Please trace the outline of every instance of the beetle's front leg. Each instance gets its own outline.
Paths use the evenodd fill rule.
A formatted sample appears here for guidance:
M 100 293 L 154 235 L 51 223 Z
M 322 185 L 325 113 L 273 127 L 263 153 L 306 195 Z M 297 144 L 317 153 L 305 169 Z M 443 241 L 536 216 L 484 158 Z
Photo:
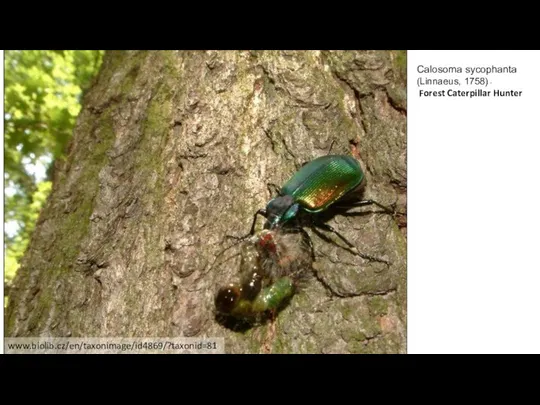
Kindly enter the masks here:
M 227 238 L 231 239 L 240 240 L 244 240 L 251 236 L 253 236 L 255 232 L 255 228 L 257 217 L 258 215 L 262 215 L 265 219 L 267 214 L 265 209 L 260 209 L 254 214 L 252 224 L 249 233 L 245 235 L 240 237 L 231 235 L 226 235 Z
M 254 215 L 252 225 L 249 234 L 249 236 L 253 236 L 255 232 L 255 227 L 258 214 L 259 215 L 261 215 L 266 218 L 267 214 L 265 209 L 259 209 Z

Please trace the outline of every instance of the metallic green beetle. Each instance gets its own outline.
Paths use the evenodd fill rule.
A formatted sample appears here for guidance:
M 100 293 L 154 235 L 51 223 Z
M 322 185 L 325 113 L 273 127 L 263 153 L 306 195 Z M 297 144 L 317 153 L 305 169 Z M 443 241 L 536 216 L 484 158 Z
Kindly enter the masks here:
M 302 211 L 309 214 L 314 215 L 326 210 L 331 206 L 340 205 L 347 208 L 370 205 L 375 205 L 381 208 L 386 212 L 392 214 L 393 210 L 373 200 L 358 200 L 357 193 L 364 187 L 365 177 L 358 161 L 351 156 L 343 155 L 328 155 L 317 158 L 306 164 L 290 178 L 281 189 L 278 196 L 269 201 L 265 209 L 260 209 L 255 213 L 249 235 L 254 235 L 257 215 L 262 215 L 267 219 L 263 228 L 272 230 L 280 228 L 290 220 L 297 217 Z M 355 246 L 329 224 L 319 221 L 314 217 L 311 224 L 335 234 L 352 249 L 355 254 L 367 260 L 389 264 L 387 260 L 382 259 L 358 252 Z
M 351 156 L 341 155 L 328 155 L 317 158 L 306 164 L 288 180 L 281 189 L 278 196 L 269 201 L 265 209 L 258 210 L 254 216 L 250 234 L 254 234 L 257 215 L 263 215 L 266 219 L 264 229 L 275 229 L 297 216 L 300 210 L 313 214 L 324 211 L 337 202 L 346 200 L 350 196 L 356 193 L 363 186 L 365 177 L 358 161 Z M 360 206 L 374 204 L 382 208 L 386 211 L 391 212 L 391 210 L 372 200 L 355 201 L 347 206 Z

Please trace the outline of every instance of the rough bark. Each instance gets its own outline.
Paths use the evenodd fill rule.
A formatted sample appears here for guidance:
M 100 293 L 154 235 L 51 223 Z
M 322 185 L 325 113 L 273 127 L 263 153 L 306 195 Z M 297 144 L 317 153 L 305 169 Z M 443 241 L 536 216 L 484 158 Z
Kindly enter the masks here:
M 132 336 L 136 337 L 225 336 L 226 352 L 373 353 L 406 351 L 406 78 L 404 52 L 392 51 L 182 51 L 150 52 L 108 52 L 96 83 L 86 95 L 65 163 L 57 164 L 53 191 L 41 215 L 9 297 L 6 322 L 8 336 Z M 389 205 L 397 201 L 398 215 L 333 216 L 328 222 L 365 253 L 385 257 L 392 262 L 392 266 L 366 261 L 311 234 L 316 253 L 315 274 L 278 317 L 274 325 L 266 324 L 241 332 L 231 331 L 215 321 L 213 297 L 218 287 L 236 278 L 238 257 L 213 268 L 214 257 L 231 242 L 223 236 L 247 233 L 253 213 L 272 197 L 266 183 L 282 184 L 302 163 L 327 153 L 333 141 L 332 153 L 351 153 L 360 159 L 368 176 L 365 196 Z

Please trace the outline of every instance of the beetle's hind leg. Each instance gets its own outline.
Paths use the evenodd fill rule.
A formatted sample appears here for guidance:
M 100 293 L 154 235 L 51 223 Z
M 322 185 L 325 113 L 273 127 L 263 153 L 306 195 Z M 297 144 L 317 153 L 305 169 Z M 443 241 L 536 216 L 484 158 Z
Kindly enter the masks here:
M 374 205 L 380 208 L 385 212 L 394 216 L 396 208 L 395 202 L 391 207 L 391 208 L 381 204 L 376 201 L 370 199 L 368 200 L 356 201 L 344 204 L 340 204 L 338 203 L 334 204 L 334 208 L 348 209 L 358 207 L 366 206 L 370 205 Z M 363 212 L 353 213 L 345 213 L 345 215 L 364 214 Z
M 313 244 L 311 238 L 307 232 L 306 231 L 306 230 L 301 227 L 299 227 L 301 234 L 302 232 L 303 242 L 306 243 L 310 251 L 311 258 L 312 262 L 315 262 L 315 252 Z
M 384 263 L 388 265 L 392 264 L 386 260 L 369 255 L 359 252 L 355 245 L 353 244 L 331 226 L 325 223 L 317 222 L 313 224 L 317 227 L 333 233 L 337 235 L 344 243 L 346 243 L 349 248 L 348 250 L 354 254 L 361 257 L 366 260 L 373 262 L 379 262 Z M 328 238 L 322 237 L 320 233 L 315 227 L 314 231 L 320 236 L 329 241 L 337 246 L 342 247 L 336 243 L 332 240 Z

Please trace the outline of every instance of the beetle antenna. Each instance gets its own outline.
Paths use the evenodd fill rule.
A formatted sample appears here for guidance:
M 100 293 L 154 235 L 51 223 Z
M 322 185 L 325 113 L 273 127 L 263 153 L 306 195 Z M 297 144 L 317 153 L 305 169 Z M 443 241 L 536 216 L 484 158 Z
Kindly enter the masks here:
M 235 257 L 239 255 L 241 253 L 237 253 L 227 259 L 224 260 L 216 264 L 216 261 L 217 263 L 219 257 L 223 255 L 226 251 L 236 246 L 244 240 L 247 238 L 236 237 L 231 235 L 225 235 L 225 239 L 233 239 L 237 240 L 230 245 L 222 250 L 215 256 L 214 260 L 210 266 L 209 271 L 216 267 L 218 265 L 220 265 Z
M 267 183 L 267 188 L 271 196 L 274 195 L 278 196 L 281 195 L 281 188 L 275 184 L 270 182 Z M 271 186 L 275 189 L 273 191 L 272 193 Z

